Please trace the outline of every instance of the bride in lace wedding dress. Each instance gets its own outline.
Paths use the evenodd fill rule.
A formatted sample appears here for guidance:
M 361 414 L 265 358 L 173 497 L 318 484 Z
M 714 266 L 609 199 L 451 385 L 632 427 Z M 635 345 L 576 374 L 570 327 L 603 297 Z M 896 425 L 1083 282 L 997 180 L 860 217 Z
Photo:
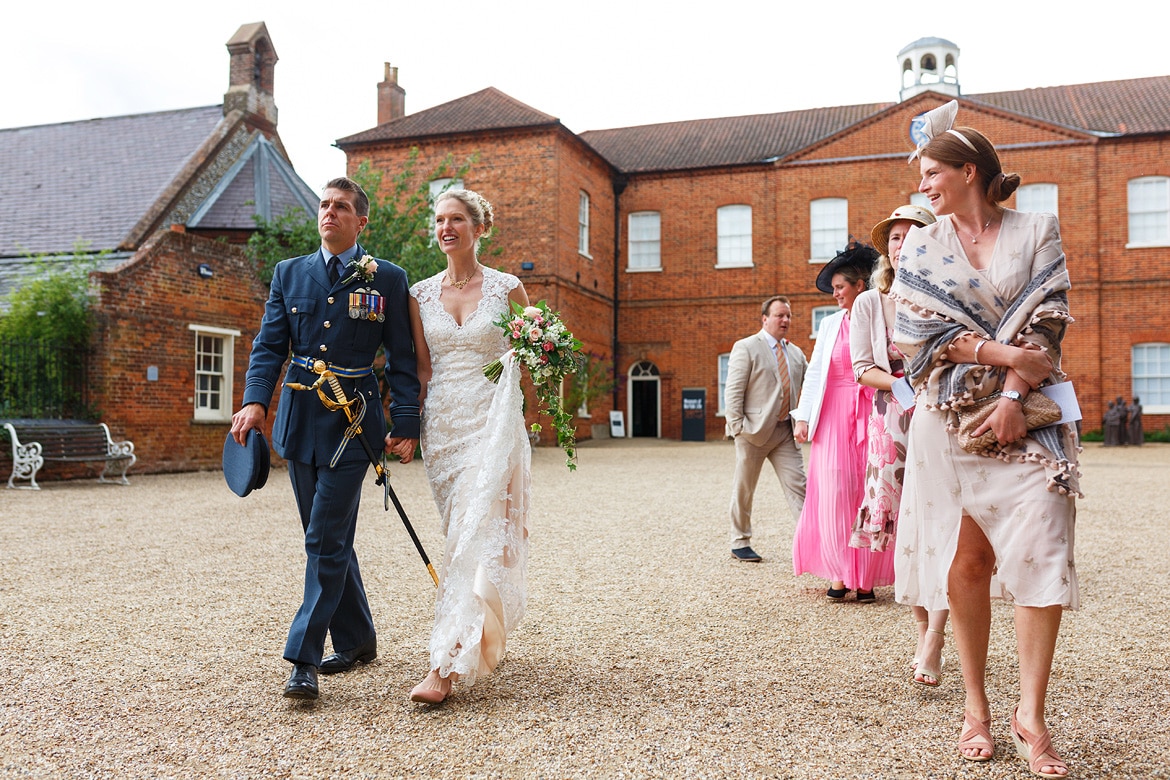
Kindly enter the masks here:
M 429 675 L 410 692 L 413 701 L 437 704 L 447 697 L 455 679 L 471 685 L 478 675 L 491 672 L 504 655 L 506 635 L 518 624 L 526 606 L 527 517 L 530 492 L 530 446 L 524 426 L 519 368 L 513 360 L 503 360 L 504 371 L 495 385 L 483 375 L 483 366 L 500 357 L 510 347 L 495 320 L 510 309 L 510 300 L 527 307 L 529 300 L 521 282 L 514 276 L 479 265 L 476 255 L 479 239 L 491 232 L 493 217 L 489 202 L 467 189 L 443 192 L 435 202 L 435 238 L 448 260 L 447 270 L 416 284 L 410 289 L 412 325 L 424 400 L 421 443 L 424 462 L 446 540 L 431 637 Z

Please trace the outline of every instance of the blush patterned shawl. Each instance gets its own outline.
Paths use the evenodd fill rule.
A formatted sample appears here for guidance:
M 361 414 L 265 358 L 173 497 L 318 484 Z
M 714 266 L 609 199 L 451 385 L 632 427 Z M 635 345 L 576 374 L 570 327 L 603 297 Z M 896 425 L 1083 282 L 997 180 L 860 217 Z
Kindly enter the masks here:
M 888 296 L 898 304 L 894 342 L 909 358 L 907 376 L 924 408 L 947 412 L 947 431 L 957 430 L 957 409 L 968 406 L 1002 389 L 1007 368 L 950 362 L 949 351 L 955 340 L 969 333 L 1010 345 L 1034 344 L 1045 348 L 1056 366 L 1045 384 L 1063 381 L 1066 375 L 1060 370 L 1061 343 L 1067 325 L 1073 321 L 1069 313 L 1067 293 L 1070 284 L 1055 216 L 1005 211 L 993 263 L 1029 264 L 1031 274 L 1019 277 L 1022 287 L 1013 293 L 999 291 L 986 275 L 965 260 L 947 216 L 928 229 L 912 229 L 902 247 L 896 279 Z M 1079 495 L 1077 466 L 1068 454 L 1077 452 L 1070 425 L 1059 425 L 1030 432 L 1024 440 L 983 453 L 1003 460 L 1040 461 L 1050 470 L 1049 489 Z

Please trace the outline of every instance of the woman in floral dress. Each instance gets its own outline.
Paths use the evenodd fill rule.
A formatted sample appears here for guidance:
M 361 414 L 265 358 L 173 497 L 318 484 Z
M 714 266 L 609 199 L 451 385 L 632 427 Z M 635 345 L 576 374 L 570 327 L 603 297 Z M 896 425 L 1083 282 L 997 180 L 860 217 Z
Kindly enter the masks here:
M 894 383 L 904 376 L 904 356 L 893 343 L 895 307 L 887 296 L 897 268 L 897 257 L 907 233 L 912 226 L 925 226 L 936 222 L 930 210 L 905 204 L 871 230 L 872 245 L 886 252 L 879 259 L 871 278 L 871 288 L 860 294 L 853 306 L 850 345 L 854 374 L 859 384 L 874 388 L 873 409 L 868 422 L 868 458 L 865 477 L 865 497 L 854 525 L 850 546 L 881 552 L 893 548 L 906 462 L 908 432 L 913 408 L 903 408 L 896 399 L 893 390 Z M 915 604 L 912 611 L 917 627 L 917 644 L 911 667 L 911 681 L 925 686 L 936 687 L 941 679 L 942 653 L 948 609 L 929 611 Z M 906 394 L 913 394 L 907 383 Z

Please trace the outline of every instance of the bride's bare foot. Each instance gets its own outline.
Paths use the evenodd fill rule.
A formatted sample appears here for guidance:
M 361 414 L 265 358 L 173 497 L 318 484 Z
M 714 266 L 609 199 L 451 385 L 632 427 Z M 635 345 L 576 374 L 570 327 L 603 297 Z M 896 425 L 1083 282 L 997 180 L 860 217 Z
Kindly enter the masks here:
M 442 703 L 450 693 L 452 684 L 457 675 L 453 674 L 445 678 L 440 676 L 437 669 L 431 671 L 424 680 L 414 687 L 410 694 L 410 701 L 432 704 Z

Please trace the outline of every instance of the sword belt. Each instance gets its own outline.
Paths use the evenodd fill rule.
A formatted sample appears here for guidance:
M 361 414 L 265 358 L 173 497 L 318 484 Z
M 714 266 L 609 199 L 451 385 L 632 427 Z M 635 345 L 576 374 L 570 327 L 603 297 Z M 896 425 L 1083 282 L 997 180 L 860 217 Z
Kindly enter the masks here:
M 362 368 L 345 368 L 311 357 L 300 355 L 293 355 L 291 362 L 304 369 L 321 375 L 327 370 L 339 377 L 355 379 L 370 375 L 373 371 L 373 364 Z

